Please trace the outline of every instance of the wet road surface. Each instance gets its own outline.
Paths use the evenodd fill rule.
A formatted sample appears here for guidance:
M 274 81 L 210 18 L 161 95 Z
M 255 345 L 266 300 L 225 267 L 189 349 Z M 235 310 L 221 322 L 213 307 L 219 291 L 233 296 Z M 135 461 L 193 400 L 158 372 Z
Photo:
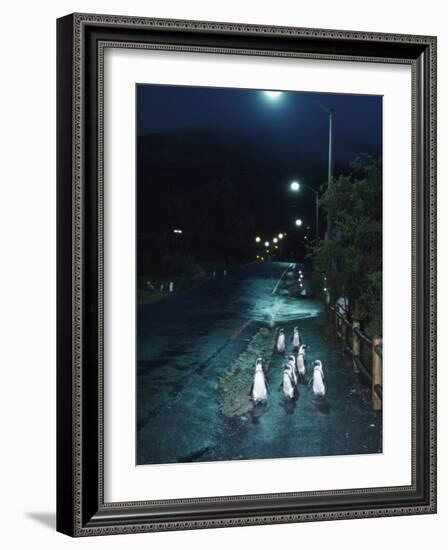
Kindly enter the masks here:
M 381 452 L 381 413 L 374 413 L 370 406 L 370 393 L 359 377 L 352 374 L 348 357 L 341 354 L 340 347 L 326 328 L 326 316 L 320 303 L 311 299 L 298 299 L 273 293 L 289 264 L 277 263 L 256 263 L 228 270 L 225 277 L 220 273 L 188 290 L 182 291 L 165 299 L 144 304 L 138 308 L 137 356 L 137 464 L 332 455 Z M 308 345 L 308 375 L 314 358 L 322 360 L 328 388 L 325 400 L 316 400 L 305 385 L 299 385 L 300 394 L 296 403 L 285 403 L 279 390 L 284 356 L 274 355 L 267 373 L 270 392 L 267 408 L 259 413 L 229 418 L 221 413 L 219 378 L 228 371 L 230 363 L 243 352 L 260 327 L 276 328 L 282 326 L 287 334 L 287 354 L 291 350 L 290 337 L 296 324 L 300 329 L 303 342 Z M 252 369 L 255 358 L 246 367 Z

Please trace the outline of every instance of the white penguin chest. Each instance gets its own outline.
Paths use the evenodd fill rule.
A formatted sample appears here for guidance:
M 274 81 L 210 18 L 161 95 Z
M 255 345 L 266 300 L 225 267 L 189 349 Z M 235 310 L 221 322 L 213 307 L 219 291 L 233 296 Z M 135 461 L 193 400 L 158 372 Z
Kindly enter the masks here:
M 292 397 L 294 392 L 294 388 L 290 377 L 288 373 L 285 372 L 283 375 L 283 393 L 289 397 Z
M 278 338 L 277 345 L 277 349 L 280 351 L 284 351 L 285 347 L 285 336 L 282 334 L 280 334 Z
M 266 384 L 265 381 L 264 374 L 259 372 L 258 371 L 255 375 L 254 380 L 254 384 L 253 393 L 255 398 L 265 398 L 267 394 Z
M 316 395 L 325 395 L 325 386 L 321 373 L 317 371 L 318 372 L 314 372 L 313 377 L 313 390 Z

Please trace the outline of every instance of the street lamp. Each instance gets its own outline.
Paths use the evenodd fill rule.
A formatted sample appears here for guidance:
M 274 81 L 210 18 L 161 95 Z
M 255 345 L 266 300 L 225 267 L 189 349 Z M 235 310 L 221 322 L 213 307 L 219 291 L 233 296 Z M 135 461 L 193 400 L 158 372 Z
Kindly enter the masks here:
M 295 192 L 299 191 L 301 186 L 302 186 L 315 195 L 315 236 L 316 240 L 319 240 L 319 196 L 318 191 L 307 185 L 296 181 L 293 181 L 290 185 L 291 190 L 295 191 Z
M 278 243 L 278 238 L 276 237 L 274 237 L 273 240 L 274 243 Z
M 295 225 L 299 227 L 302 226 L 302 222 L 303 223 L 301 219 L 296 219 L 295 221 Z
M 261 237 L 257 236 L 255 238 L 255 242 L 258 243 L 262 242 L 261 241 Z
M 267 240 L 264 244 L 265 247 L 269 247 L 269 243 L 270 244 Z
M 283 239 L 284 236 L 283 233 L 279 233 L 278 235 L 278 239 Z
M 334 177 L 334 132 L 333 128 L 334 122 L 334 108 L 330 108 L 315 100 L 312 95 L 307 94 L 306 98 L 313 100 L 328 116 L 328 159 L 327 166 L 328 170 L 327 179 L 328 188 L 333 187 Z M 325 238 L 327 240 L 331 240 L 333 231 L 333 214 L 330 210 L 327 214 L 327 221 L 326 226 L 327 226 Z M 270 100 L 277 100 L 283 92 L 266 90 L 264 93 Z M 294 191 L 298 191 L 300 187 L 299 182 L 293 182 L 290 188 Z M 319 238 L 317 230 L 316 232 L 316 241 Z

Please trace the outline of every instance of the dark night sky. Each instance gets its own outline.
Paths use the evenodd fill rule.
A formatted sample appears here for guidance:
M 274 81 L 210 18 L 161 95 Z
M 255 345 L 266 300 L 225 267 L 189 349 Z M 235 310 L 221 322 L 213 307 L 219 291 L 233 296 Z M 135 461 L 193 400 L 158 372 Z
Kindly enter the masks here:
M 146 214 L 139 216 L 139 232 L 162 231 L 163 219 L 167 219 L 167 225 L 177 222 L 167 216 L 156 217 L 159 209 L 156 205 L 157 187 L 170 187 L 171 194 L 189 194 L 196 185 L 206 190 L 208 182 L 214 182 L 221 177 L 235 186 L 245 199 L 251 212 L 255 231 L 277 231 L 289 227 L 287 219 L 299 214 L 307 224 L 313 225 L 313 195 L 303 190 L 293 198 L 287 184 L 296 179 L 316 189 L 327 180 L 328 136 L 328 115 L 319 105 L 334 108 L 334 165 L 335 177 L 349 171 L 349 163 L 361 153 L 368 153 L 379 159 L 382 152 L 382 100 L 380 96 L 286 92 L 272 100 L 261 90 L 154 85 L 137 85 L 138 179 L 139 211 Z
M 262 91 L 241 89 L 173 86 L 139 85 L 138 90 L 138 135 L 162 132 L 174 133 L 198 130 L 227 135 L 237 134 L 253 140 L 267 140 L 276 153 L 289 160 L 291 156 L 296 157 L 297 172 L 307 172 L 306 164 L 325 164 L 328 144 L 328 119 L 320 104 L 335 109 L 335 160 L 337 164 L 346 164 L 362 152 L 369 152 L 377 156 L 381 155 L 382 141 L 381 113 L 382 105 L 382 96 L 293 92 L 285 92 L 272 101 Z

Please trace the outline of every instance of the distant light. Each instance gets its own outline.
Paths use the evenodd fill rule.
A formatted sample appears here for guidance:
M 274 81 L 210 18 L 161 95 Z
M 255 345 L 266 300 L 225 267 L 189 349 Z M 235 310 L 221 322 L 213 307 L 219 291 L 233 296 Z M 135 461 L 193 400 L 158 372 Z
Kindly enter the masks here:
M 255 238 L 255 242 L 260 243 L 261 241 L 261 237 L 257 236 Z
M 291 183 L 290 187 L 292 191 L 298 191 L 300 189 L 300 185 L 299 182 L 295 181 Z
M 267 97 L 272 100 L 278 100 L 282 93 L 281 91 L 266 91 L 264 92 Z
M 264 261 L 264 257 L 261 257 L 261 261 Z
M 283 239 L 284 236 L 283 233 L 279 233 L 278 236 L 279 239 Z
M 323 291 L 326 292 L 327 292 L 327 288 L 324 288 Z
M 176 234 L 181 234 L 184 232 L 180 229 L 175 229 L 172 231 Z
M 256 259 L 260 259 L 260 256 L 258 255 L 257 254 Z
M 269 244 L 271 244 L 267 241 L 265 241 L 264 245 L 265 247 L 269 247 Z
M 300 283 L 300 287 L 303 287 L 303 285 L 304 284 Z
M 275 245 L 275 249 L 278 249 L 279 248 L 278 245 Z
M 301 226 L 303 222 L 302 221 L 301 219 L 296 219 L 295 221 L 295 225 L 299 227 Z
M 274 243 L 278 243 L 278 238 L 274 237 L 273 240 Z

